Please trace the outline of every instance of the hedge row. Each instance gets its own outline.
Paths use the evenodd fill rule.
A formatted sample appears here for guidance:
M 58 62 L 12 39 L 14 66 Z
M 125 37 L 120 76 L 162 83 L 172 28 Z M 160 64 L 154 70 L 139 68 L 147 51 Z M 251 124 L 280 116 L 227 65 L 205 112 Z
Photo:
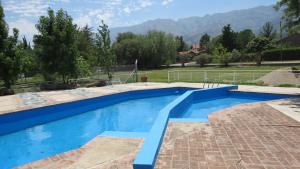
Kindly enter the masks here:
M 285 48 L 283 49 L 276 49 L 268 50 L 264 51 L 262 57 L 264 61 L 280 61 L 281 59 L 286 60 L 300 60 L 300 48 Z

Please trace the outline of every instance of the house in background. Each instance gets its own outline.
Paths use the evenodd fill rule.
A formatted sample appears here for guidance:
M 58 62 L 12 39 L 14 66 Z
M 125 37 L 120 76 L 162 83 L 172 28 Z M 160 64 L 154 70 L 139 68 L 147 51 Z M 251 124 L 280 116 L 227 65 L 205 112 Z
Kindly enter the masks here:
M 186 51 L 181 51 L 177 53 L 180 55 L 192 55 L 193 57 L 198 55 L 202 53 L 205 53 L 206 52 L 206 48 L 205 46 L 201 46 L 198 44 L 193 44 L 191 47 L 191 49 Z

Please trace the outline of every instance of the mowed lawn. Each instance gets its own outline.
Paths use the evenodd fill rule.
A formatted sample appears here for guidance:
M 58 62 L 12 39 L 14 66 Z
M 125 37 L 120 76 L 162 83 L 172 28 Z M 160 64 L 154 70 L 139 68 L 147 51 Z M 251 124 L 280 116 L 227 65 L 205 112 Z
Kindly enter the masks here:
M 153 82 L 164 82 L 164 83 L 168 82 L 168 72 L 176 72 L 170 75 L 171 82 L 177 81 L 177 71 L 181 72 L 179 81 L 185 82 L 189 82 L 193 83 L 206 81 L 204 78 L 204 72 L 208 72 L 207 73 L 208 82 L 215 82 L 221 80 L 220 82 L 225 83 L 232 83 L 233 79 L 233 73 L 238 71 L 238 75 L 236 81 L 237 84 L 245 84 L 264 85 L 258 81 L 253 82 L 253 77 L 255 80 L 257 79 L 273 70 L 288 68 L 288 66 L 245 66 L 241 67 L 236 66 L 232 66 L 228 67 L 187 67 L 165 68 L 150 70 L 138 70 L 139 76 L 139 80 L 142 75 L 146 75 L 148 77 L 148 81 Z M 39 91 L 39 84 L 44 82 L 42 75 L 38 75 L 33 77 L 28 77 L 26 80 L 22 79 L 17 80 L 17 84 L 12 86 L 16 93 L 20 92 Z M 131 72 L 121 72 L 122 76 L 125 76 L 121 79 L 127 79 Z M 0 81 L 0 85 L 2 86 L 4 82 Z M 300 70 L 300 65 L 295 67 Z M 193 72 L 193 77 L 191 77 L 191 72 Z M 94 81 L 92 78 L 90 81 Z M 84 87 L 84 85 L 81 86 Z
M 184 81 L 193 82 L 198 82 L 203 80 L 203 78 L 196 78 L 202 76 L 206 71 L 207 73 L 207 77 L 210 78 L 214 75 L 217 80 L 220 73 L 222 75 L 221 79 L 227 79 L 231 80 L 232 76 L 232 73 L 237 72 L 239 77 L 239 79 L 249 79 L 253 77 L 248 77 L 253 74 L 253 73 L 258 75 L 259 77 L 255 77 L 255 78 L 259 78 L 261 76 L 274 70 L 288 68 L 287 66 L 245 66 L 241 67 L 235 66 L 233 66 L 229 67 L 194 67 L 172 68 L 159 69 L 153 70 L 139 71 L 140 76 L 141 75 L 146 75 L 151 82 L 168 82 L 168 72 L 176 72 L 170 74 L 170 78 L 171 80 L 178 77 L 174 77 L 172 76 L 177 76 L 177 71 L 180 72 L 180 79 Z M 189 77 L 191 76 L 191 72 L 194 72 L 193 77 Z M 300 66 L 297 67 L 300 69 Z M 223 77 L 226 76 L 227 73 L 227 77 Z

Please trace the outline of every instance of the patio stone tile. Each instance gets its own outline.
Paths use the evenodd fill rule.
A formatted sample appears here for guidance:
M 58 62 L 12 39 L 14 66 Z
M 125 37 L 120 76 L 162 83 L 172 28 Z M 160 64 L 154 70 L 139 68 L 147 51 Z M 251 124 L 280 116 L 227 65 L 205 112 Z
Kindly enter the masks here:
M 156 168 L 202 168 L 216 169 L 220 168 L 247 169 L 291 169 L 300 167 L 300 149 L 299 145 L 300 141 L 300 123 L 267 105 L 267 103 L 256 103 L 250 104 L 240 105 L 211 114 L 208 123 L 194 123 L 192 126 L 188 123 L 183 123 L 171 122 L 167 129 L 157 162 Z M 185 155 L 185 162 L 177 160 L 181 154 Z M 179 128 L 185 128 L 189 125 L 189 130 L 184 132 Z M 164 151 L 168 153 L 161 158 Z M 192 165 L 186 166 L 187 161 Z

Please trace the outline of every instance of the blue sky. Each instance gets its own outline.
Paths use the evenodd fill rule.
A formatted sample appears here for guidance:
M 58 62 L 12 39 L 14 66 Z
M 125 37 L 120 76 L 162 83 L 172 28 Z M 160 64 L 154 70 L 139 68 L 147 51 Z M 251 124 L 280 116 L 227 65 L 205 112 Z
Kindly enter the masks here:
M 21 35 L 25 35 L 27 38 L 31 39 L 33 35 L 37 33 L 34 25 L 36 24 L 40 15 L 45 15 L 48 7 L 50 7 L 56 10 L 62 8 L 67 11 L 72 17 L 75 23 L 82 27 L 87 24 L 96 29 L 100 22 L 100 20 L 104 20 L 110 27 L 127 26 L 141 23 L 148 20 L 160 18 L 168 18 L 176 20 L 176 19 L 194 16 L 203 16 L 209 14 L 231 11 L 232 10 L 245 9 L 262 5 L 271 5 L 276 3 L 276 0 L 2 0 L 2 4 L 4 8 L 7 22 L 11 28 L 15 27 L 19 29 Z

